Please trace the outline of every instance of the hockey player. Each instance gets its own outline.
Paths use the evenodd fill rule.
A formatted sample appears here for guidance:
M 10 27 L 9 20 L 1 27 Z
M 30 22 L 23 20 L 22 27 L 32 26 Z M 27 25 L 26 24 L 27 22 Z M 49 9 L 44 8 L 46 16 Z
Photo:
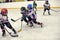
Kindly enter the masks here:
M 36 10 L 37 12 L 37 4 L 34 0 L 33 3 L 33 10 L 34 10 L 36 15 L 37 15 Z
M 50 5 L 48 1 L 45 1 L 45 4 L 42 6 L 44 6 L 44 10 L 43 15 L 45 14 L 46 10 L 48 10 L 48 14 L 51 15 L 50 12 Z
M 22 17 L 21 21 L 23 21 L 24 20 L 27 24 L 28 25 L 30 21 L 31 26 L 30 24 L 30 28 L 32 25 L 31 19 L 32 20 L 30 16 L 28 16 L 27 12 L 28 14 L 28 10 L 24 7 L 21 7 L 21 11 Z
M 22 16 L 21 21 L 23 21 L 24 20 L 27 24 L 28 25 L 27 15 L 27 11 L 25 7 L 21 7 L 21 10 L 20 8 Z
M 32 4 L 28 4 L 27 6 L 28 10 L 28 15 L 30 18 L 32 22 L 31 21 L 33 27 L 33 23 L 40 25 L 41 25 L 42 28 L 42 23 L 36 21 L 36 15 L 34 10 L 33 9 Z
M 37 7 L 36 9 L 37 5 L 37 4 L 34 0 L 33 2 L 33 8 L 37 10 Z
M 2 36 L 6 36 L 5 27 L 4 28 L 5 25 L 14 32 L 15 35 L 17 33 L 15 29 L 13 28 L 8 19 L 8 15 L 7 17 L 8 13 L 8 10 L 6 8 L 2 8 L 1 11 L 0 16 L 1 14 L 0 22 L 0 26 L 2 30 Z

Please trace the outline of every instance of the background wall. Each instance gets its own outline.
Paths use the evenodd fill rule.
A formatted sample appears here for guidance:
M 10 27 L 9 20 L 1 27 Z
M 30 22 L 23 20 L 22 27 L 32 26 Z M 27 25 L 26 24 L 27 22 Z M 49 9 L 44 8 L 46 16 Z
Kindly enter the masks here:
M 0 3 L 0 8 L 19 8 L 23 6 L 25 6 L 25 8 L 28 4 L 32 4 L 34 2 L 32 1 L 27 1 L 25 2 L 17 2 L 5 3 Z M 56 8 L 60 8 L 60 0 L 49 0 L 49 2 L 51 5 L 51 7 Z M 36 1 L 38 9 L 39 8 L 43 8 L 43 5 L 45 1 Z
M 60 6 L 60 0 L 49 0 L 49 3 L 50 1 L 51 6 Z
M 4 2 L 6 0 L 0 0 L 0 2 Z

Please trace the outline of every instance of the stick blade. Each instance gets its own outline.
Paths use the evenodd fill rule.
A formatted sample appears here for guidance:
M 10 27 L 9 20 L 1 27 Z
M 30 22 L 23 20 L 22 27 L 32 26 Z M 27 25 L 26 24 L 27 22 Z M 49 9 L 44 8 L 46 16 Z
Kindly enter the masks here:
M 18 35 L 11 35 L 11 37 L 18 37 Z
M 17 31 L 20 32 L 23 30 L 21 29 L 19 30 Z
M 58 11 L 51 9 L 52 11 L 57 12 L 58 12 Z
M 11 37 L 18 37 L 17 33 L 16 35 L 14 35 L 10 34 Z
M 15 22 L 15 20 L 11 19 L 11 21 Z

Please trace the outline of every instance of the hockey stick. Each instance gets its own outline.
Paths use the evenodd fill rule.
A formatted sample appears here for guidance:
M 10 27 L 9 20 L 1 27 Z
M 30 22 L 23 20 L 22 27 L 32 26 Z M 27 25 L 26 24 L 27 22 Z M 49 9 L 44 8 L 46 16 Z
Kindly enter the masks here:
M 11 34 L 5 27 L 5 29 L 11 37 L 18 37 L 18 35 L 11 35 Z
M 22 20 L 21 23 L 21 28 L 17 31 L 20 32 L 22 31 Z
M 60 10 L 57 11 L 60 12 Z
M 11 18 L 11 21 L 15 22 L 15 20 Z
M 11 21 L 15 22 L 19 20 L 20 19 L 22 18 L 19 18 L 15 20 L 11 18 Z
M 58 12 L 58 11 L 51 9 L 52 11 L 57 12 Z

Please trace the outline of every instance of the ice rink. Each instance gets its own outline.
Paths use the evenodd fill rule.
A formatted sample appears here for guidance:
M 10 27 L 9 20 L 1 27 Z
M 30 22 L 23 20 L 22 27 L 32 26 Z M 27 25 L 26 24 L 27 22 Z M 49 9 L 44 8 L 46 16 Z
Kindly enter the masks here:
M 41 29 L 40 25 L 34 24 L 34 27 L 30 28 L 31 27 L 27 26 L 25 22 L 22 23 L 22 31 L 20 32 L 18 32 L 19 37 L 15 37 L 15 38 L 10 36 L 6 31 L 6 34 L 8 36 L 4 37 L 1 36 L 2 34 L 1 28 L 0 31 L 0 40 L 60 40 L 60 12 L 49 11 L 51 12 L 51 15 L 48 15 L 46 11 L 45 15 L 43 15 L 43 9 L 39 9 L 37 12 L 37 21 L 42 22 L 43 23 L 43 27 Z M 13 22 L 9 19 L 13 18 L 15 20 L 21 17 L 20 10 L 21 9 L 10 9 L 9 8 L 8 13 L 9 20 L 11 24 L 16 30 L 17 32 L 21 27 L 21 21 L 19 20 L 15 22 Z M 11 30 L 6 27 L 7 28 L 9 32 L 13 32 Z M 56 9 L 53 10 L 60 10 L 60 8 Z

